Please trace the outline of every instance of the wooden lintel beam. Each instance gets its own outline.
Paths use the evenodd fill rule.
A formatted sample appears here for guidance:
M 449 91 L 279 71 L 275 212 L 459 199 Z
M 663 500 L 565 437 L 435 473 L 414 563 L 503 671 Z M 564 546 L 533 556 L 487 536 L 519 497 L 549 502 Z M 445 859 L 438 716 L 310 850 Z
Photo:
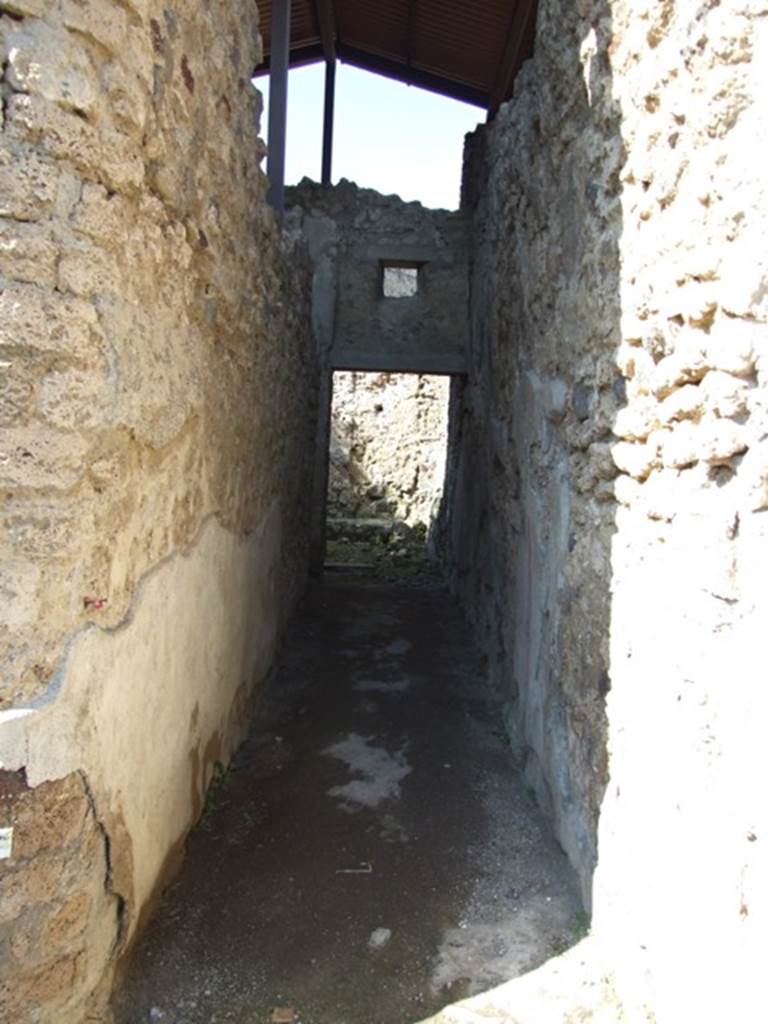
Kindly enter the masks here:
M 336 21 L 333 0 L 314 0 L 314 4 L 320 33 L 325 60 L 329 63 L 336 60 Z
M 508 96 L 515 76 L 522 62 L 522 57 L 530 45 L 535 29 L 535 19 L 537 8 L 537 0 L 517 0 L 512 13 L 505 45 L 490 96 L 488 118 L 492 118 L 501 104 Z
M 437 353 L 392 353 L 359 351 L 355 349 L 340 349 L 333 347 L 329 355 L 329 365 L 332 370 L 342 370 L 366 372 L 385 372 L 451 375 L 465 374 L 467 370 L 467 361 L 464 353 L 460 351 Z

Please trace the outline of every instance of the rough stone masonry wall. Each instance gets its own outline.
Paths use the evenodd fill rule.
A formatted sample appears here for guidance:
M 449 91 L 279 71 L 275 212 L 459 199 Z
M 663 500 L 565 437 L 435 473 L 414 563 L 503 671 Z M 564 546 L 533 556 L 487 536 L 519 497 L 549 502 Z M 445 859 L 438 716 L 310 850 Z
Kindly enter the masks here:
M 299 186 L 286 190 L 290 222 L 307 237 L 314 270 L 313 307 L 315 333 L 324 363 L 335 369 L 383 371 L 455 372 L 462 362 L 466 335 L 466 253 L 464 220 L 458 212 L 426 208 L 417 202 L 405 202 L 395 195 L 385 196 L 343 179 L 331 189 L 304 179 Z M 419 267 L 417 292 L 413 295 L 385 296 L 382 278 L 384 264 L 395 260 Z M 402 280 L 392 290 L 402 292 Z
M 514 98 L 471 143 L 466 200 L 474 218 L 472 373 L 453 424 L 452 513 L 446 524 L 457 589 L 474 615 L 497 679 L 509 695 L 509 726 L 528 773 L 593 901 L 593 939 L 603 946 L 601 969 L 615 969 L 623 997 L 645 1020 L 762 1021 L 766 1008 L 759 963 L 768 930 L 764 726 L 767 702 L 761 636 L 768 605 L 766 359 L 768 197 L 761 158 L 768 144 L 765 106 L 768 9 L 756 0 L 652 3 L 542 0 L 535 57 L 519 77 Z
M 198 814 L 216 760 L 225 762 L 242 732 L 253 687 L 269 670 L 280 628 L 301 586 L 307 555 L 306 533 L 315 411 L 314 357 L 309 332 L 309 271 L 302 254 L 282 237 L 265 205 L 266 180 L 259 169 L 258 98 L 248 79 L 261 51 L 253 2 L 161 3 L 150 0 L 0 0 L 0 386 L 2 514 L 2 710 L 0 714 L 0 826 L 14 827 L 11 857 L 0 861 L 0 1020 L 12 1023 L 99 1020 L 112 973 Z
M 467 326 L 466 232 L 464 218 L 455 212 L 428 209 L 419 204 L 380 194 L 343 180 L 330 189 L 305 179 L 298 187 L 287 189 L 288 223 L 306 238 L 313 268 L 312 293 L 312 323 L 322 370 L 317 438 L 312 535 L 312 564 L 319 571 L 325 559 L 325 519 L 329 469 L 327 454 L 330 450 L 338 468 L 347 428 L 332 430 L 332 376 L 334 371 L 411 372 L 418 374 L 460 372 L 464 366 Z M 418 270 L 416 295 L 384 295 L 384 265 L 395 262 Z M 337 474 L 331 478 L 332 499 L 340 482 Z M 401 511 L 412 504 L 411 496 L 399 501 Z
M 418 374 L 361 373 L 340 371 L 334 374 L 328 493 L 328 512 L 330 516 L 348 518 L 394 517 L 410 526 L 421 524 L 429 526 L 438 509 L 442 492 L 445 467 L 449 378 Z
M 625 160 L 622 167 L 621 320 L 616 365 L 626 381 L 626 403 L 614 420 L 616 530 L 611 553 L 610 691 L 608 698 L 610 781 L 601 815 L 594 926 L 621 963 L 631 964 L 641 993 L 662 1021 L 764 1020 L 768 1009 L 760 967 L 768 944 L 768 808 L 762 791 L 768 763 L 763 725 L 768 719 L 764 643 L 768 596 L 768 184 L 759 154 L 768 151 L 768 4 L 757 0 L 614 6 L 612 63 L 615 99 L 620 103 Z
M 585 902 L 589 904 L 591 875 L 596 861 L 596 825 L 606 780 L 604 699 L 608 686 L 609 557 L 613 526 L 611 425 L 623 399 L 623 381 L 614 360 L 618 326 L 618 178 L 620 139 L 605 66 L 595 67 L 587 81 L 580 44 L 591 26 L 565 4 L 541 3 L 536 58 L 522 68 L 513 101 L 503 106 L 491 126 L 468 137 L 462 207 L 471 220 L 470 267 L 470 370 L 464 390 L 456 384 L 445 530 L 447 558 L 455 587 L 474 623 L 494 680 L 507 694 L 507 725 L 515 748 L 524 760 L 525 774 L 580 875 Z

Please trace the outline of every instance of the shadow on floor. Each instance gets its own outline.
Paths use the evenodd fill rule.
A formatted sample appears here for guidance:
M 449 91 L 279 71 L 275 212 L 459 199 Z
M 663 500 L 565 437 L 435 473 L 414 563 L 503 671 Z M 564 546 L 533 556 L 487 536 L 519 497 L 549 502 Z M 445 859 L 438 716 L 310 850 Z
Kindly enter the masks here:
M 190 838 L 183 872 L 167 892 L 137 952 L 114 1011 L 119 1024 L 270 1024 L 275 1008 L 292 1008 L 301 1024 L 403 1024 L 425 1017 L 447 1004 L 531 970 L 574 942 L 582 921 L 575 880 L 564 857 L 522 786 L 503 734 L 498 699 L 488 689 L 460 613 L 439 585 L 385 584 L 342 574 L 315 583 L 287 640 L 279 670 L 262 700 L 248 739 L 211 793 L 202 819 Z

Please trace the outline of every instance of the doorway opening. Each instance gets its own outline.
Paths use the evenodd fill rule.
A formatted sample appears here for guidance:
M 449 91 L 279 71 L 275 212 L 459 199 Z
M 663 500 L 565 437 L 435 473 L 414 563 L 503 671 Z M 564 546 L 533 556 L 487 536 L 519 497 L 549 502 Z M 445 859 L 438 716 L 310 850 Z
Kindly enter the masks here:
M 360 566 L 385 576 L 407 577 L 435 571 L 437 518 L 444 486 L 447 449 L 450 377 L 426 374 L 385 372 L 337 371 L 333 375 L 326 520 L 326 568 Z

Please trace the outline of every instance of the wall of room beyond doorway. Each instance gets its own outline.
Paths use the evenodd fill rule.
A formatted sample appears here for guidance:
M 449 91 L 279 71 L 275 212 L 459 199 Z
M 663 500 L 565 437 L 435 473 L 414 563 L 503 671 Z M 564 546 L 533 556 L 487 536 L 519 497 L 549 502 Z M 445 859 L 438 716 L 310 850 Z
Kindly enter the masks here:
M 447 434 L 449 378 L 421 374 L 359 373 L 352 371 L 334 373 L 328 504 L 329 516 L 361 518 L 393 517 L 411 527 L 421 524 L 429 528 L 438 509 L 443 490 Z

